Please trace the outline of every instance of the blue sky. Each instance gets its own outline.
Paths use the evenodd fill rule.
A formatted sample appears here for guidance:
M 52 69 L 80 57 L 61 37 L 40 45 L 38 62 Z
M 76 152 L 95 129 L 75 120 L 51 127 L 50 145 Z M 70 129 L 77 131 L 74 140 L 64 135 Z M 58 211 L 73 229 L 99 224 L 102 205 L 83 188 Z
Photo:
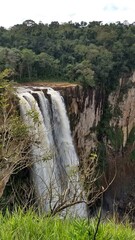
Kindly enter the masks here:
M 60 23 L 70 21 L 77 22 L 84 21 L 88 22 L 93 21 L 114 22 L 119 21 L 123 22 L 124 20 L 128 20 L 129 23 L 135 22 L 135 0 L 2 0 L 0 5 L 1 9 L 0 18 L 0 26 L 3 26 L 7 28 L 19 23 L 21 23 L 27 19 L 31 19 L 38 23 L 40 20 L 44 23 L 49 23 L 52 21 L 59 21 Z

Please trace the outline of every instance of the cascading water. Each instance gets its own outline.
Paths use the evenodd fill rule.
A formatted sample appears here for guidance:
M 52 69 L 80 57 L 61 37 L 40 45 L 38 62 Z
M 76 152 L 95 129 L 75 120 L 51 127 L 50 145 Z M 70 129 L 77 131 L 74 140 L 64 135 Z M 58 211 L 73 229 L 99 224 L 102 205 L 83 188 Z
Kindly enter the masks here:
M 32 157 L 34 162 L 32 170 L 33 179 L 37 193 L 40 198 L 42 205 L 43 209 L 48 212 L 54 210 L 56 207 L 56 211 L 63 210 L 63 214 L 66 214 L 66 211 L 73 216 L 86 216 L 86 208 L 85 204 L 81 202 L 83 193 L 79 180 L 78 167 L 79 163 L 73 143 L 68 119 L 64 103 L 60 93 L 49 88 L 46 90 L 48 95 L 50 95 L 51 101 L 51 105 L 42 90 L 29 90 L 18 93 L 20 100 L 20 109 L 21 115 L 23 119 L 30 129 L 30 131 L 33 136 L 32 153 Z M 68 209 L 67 206 L 71 206 Z M 75 203 L 78 201 L 77 205 Z
M 45 211 L 50 211 L 50 199 L 51 195 L 50 188 L 52 192 L 53 190 L 53 195 L 51 200 L 51 204 L 53 208 L 53 204 L 57 201 L 56 196 L 57 186 L 55 174 L 55 165 L 52 156 L 50 156 L 50 150 L 49 141 L 46 128 L 43 119 L 43 117 L 36 101 L 32 95 L 31 93 L 26 92 L 21 95 L 19 95 L 20 101 L 20 108 L 21 114 L 24 120 L 28 126 L 32 135 L 33 140 L 32 149 L 32 158 L 34 163 L 33 165 L 32 172 L 32 176 L 34 181 L 35 187 L 40 203 L 40 204 Z
M 69 123 L 64 102 L 59 92 L 53 90 L 53 89 L 49 88 L 47 92 L 50 94 L 52 102 L 52 109 L 54 132 L 54 139 L 57 150 L 58 155 L 57 158 L 57 163 L 59 167 L 59 173 L 61 185 L 61 188 L 62 192 L 68 189 L 69 189 L 69 196 L 68 194 L 69 199 L 73 199 L 75 195 L 77 195 L 82 194 L 82 190 L 80 186 L 79 179 L 78 169 L 79 167 L 79 162 L 73 143 L 71 135 L 70 127 Z M 74 205 L 76 206 L 70 208 L 70 212 L 74 213 L 80 216 L 86 216 L 86 213 L 85 204 L 81 203 L 79 204 Z

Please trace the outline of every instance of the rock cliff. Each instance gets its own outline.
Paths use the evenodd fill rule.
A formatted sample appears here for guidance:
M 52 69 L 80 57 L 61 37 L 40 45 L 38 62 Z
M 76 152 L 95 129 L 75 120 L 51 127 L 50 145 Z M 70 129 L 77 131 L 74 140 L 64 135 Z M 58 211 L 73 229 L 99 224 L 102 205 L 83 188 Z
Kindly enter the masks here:
M 101 91 L 90 88 L 85 89 L 79 85 L 65 84 L 55 84 L 54 88 L 60 91 L 64 99 L 69 118 L 73 137 L 76 148 L 81 164 L 89 159 L 92 152 L 96 152 L 100 162 L 104 160 L 104 167 L 102 170 L 105 176 L 101 184 L 105 186 L 110 183 L 114 176 L 115 176 L 114 180 L 107 190 L 104 195 L 104 209 L 107 211 L 113 211 L 114 208 L 121 214 L 125 212 L 134 215 L 135 189 L 135 182 L 134 178 L 135 174 L 135 110 L 134 106 L 135 100 L 135 72 L 130 78 L 120 79 L 118 88 L 108 96 L 108 109 L 110 118 L 106 119 L 107 125 L 103 127 L 106 128 L 106 134 L 100 138 L 99 136 L 101 125 L 100 126 L 101 121 L 104 121 L 103 114 L 105 107 Z M 100 159 L 103 149 L 105 152 L 104 157 Z M 99 152 L 99 145 L 102 145 L 102 147 Z M 39 85 L 44 87 L 44 84 Z
M 91 88 L 85 89 L 82 88 L 84 87 L 78 86 L 71 87 L 73 86 L 66 88 L 62 89 L 58 89 L 61 93 L 64 99 L 66 105 L 67 111 L 70 121 L 71 128 L 74 140 L 76 147 L 80 160 L 87 159 L 91 151 L 91 149 L 94 149 L 97 145 L 97 141 L 96 132 L 95 130 L 100 120 L 101 115 L 102 111 L 102 102 L 100 96 L 100 92 L 97 92 Z
M 109 124 L 111 129 L 113 133 L 111 137 L 107 141 L 107 157 L 106 159 L 107 163 L 107 167 L 106 171 L 107 175 L 109 181 L 113 176 L 116 173 L 115 179 L 108 190 L 105 194 L 105 206 L 107 210 L 111 210 L 115 209 L 121 214 L 129 214 L 133 218 L 135 217 L 135 213 L 134 209 L 135 205 L 135 182 L 134 178 L 135 174 L 135 106 L 135 73 L 128 79 L 120 79 L 119 85 L 116 91 L 112 93 L 109 97 L 109 101 L 111 108 L 112 117 Z
M 81 161 L 87 161 L 92 151 L 98 151 L 98 144 L 103 145 L 106 152 L 104 159 L 100 159 L 105 162 L 103 170 L 105 174 L 102 183 L 105 187 L 114 179 L 112 183 L 104 194 L 104 209 L 107 211 L 111 211 L 116 210 L 121 214 L 130 212 L 132 216 L 134 215 L 135 189 L 135 182 L 134 178 L 135 174 L 135 109 L 134 105 L 135 103 L 135 72 L 130 78 L 120 79 L 118 88 L 108 96 L 109 111 L 111 116 L 108 121 L 106 133 L 99 144 L 98 138 L 98 125 L 101 120 L 104 107 L 100 91 L 96 91 L 91 88 L 84 89 L 80 86 L 68 87 L 62 89 L 58 88 L 63 96 L 67 107 L 67 110 L 70 120 L 72 132 L 77 151 Z M 102 149 L 98 155 L 98 156 L 102 155 Z

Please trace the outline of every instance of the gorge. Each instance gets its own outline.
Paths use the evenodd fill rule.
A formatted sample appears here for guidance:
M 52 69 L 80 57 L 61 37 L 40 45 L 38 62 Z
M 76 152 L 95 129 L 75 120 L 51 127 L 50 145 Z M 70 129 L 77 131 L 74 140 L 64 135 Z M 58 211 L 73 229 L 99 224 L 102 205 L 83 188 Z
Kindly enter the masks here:
M 103 196 L 104 200 L 104 209 L 106 212 L 116 210 L 119 214 L 131 213 L 131 218 L 134 217 L 134 187 L 135 189 L 134 180 L 135 169 L 134 160 L 134 135 L 135 113 L 134 109 L 135 95 L 135 73 L 133 75 L 125 79 L 120 79 L 117 89 L 108 96 L 109 107 L 103 120 L 104 104 L 101 91 L 90 87 L 84 88 L 78 85 L 62 85 L 55 84 L 54 90 L 43 85 L 43 83 L 39 84 L 30 84 L 18 93 L 21 102 L 21 106 L 20 110 L 23 116 L 27 108 L 30 113 L 25 120 L 31 127 L 33 124 L 33 120 L 29 118 L 32 116 L 31 106 L 36 102 L 35 106 L 39 113 L 39 122 L 43 122 L 42 126 L 36 128 L 34 135 L 35 139 L 33 149 L 33 157 L 36 162 L 36 155 L 40 156 L 41 162 L 44 155 L 44 151 L 42 151 L 42 144 L 45 145 L 49 156 L 49 160 L 42 163 L 42 166 L 36 165 L 34 171 L 40 171 L 40 176 L 44 175 L 43 171 L 43 165 L 46 164 L 45 168 L 48 184 L 51 184 L 48 180 L 51 176 L 53 180 L 54 190 L 60 189 L 64 188 L 63 181 L 59 180 L 63 178 L 66 186 L 66 191 L 67 197 L 73 194 L 68 192 L 68 187 L 70 183 L 63 171 L 66 166 L 66 172 L 75 172 L 75 178 L 71 176 L 76 183 L 76 187 L 81 189 L 80 185 L 77 180 L 78 176 L 76 169 L 80 161 L 80 167 L 90 168 L 91 154 L 97 154 L 102 177 L 100 180 L 100 185 L 107 189 Z M 65 115 L 64 105 L 60 95 L 63 97 L 70 123 L 73 140 L 78 155 L 71 146 L 71 153 L 69 150 L 69 145 L 72 146 L 72 142 L 68 121 Z M 36 185 L 37 193 L 41 196 L 43 193 L 43 188 Z M 43 143 L 37 139 L 37 132 L 39 132 L 41 137 L 46 136 Z M 54 206 L 54 203 L 58 198 L 55 193 L 52 201 L 52 210 Z M 61 166 L 59 168 L 53 159 L 56 159 Z M 36 182 L 42 182 L 41 178 L 37 178 Z M 49 135 L 45 130 L 45 126 L 49 131 Z M 64 140 L 68 141 L 68 148 Z M 115 175 L 113 182 L 109 184 Z M 51 150 L 55 144 L 55 149 Z M 77 155 L 80 157 L 78 162 Z M 103 131 L 101 139 L 101 130 Z M 70 134 L 67 136 L 67 130 Z M 105 125 L 102 124 L 104 119 Z M 59 174 L 55 173 L 59 170 Z M 56 126 L 53 125 L 55 121 Z M 74 167 L 71 167 L 72 163 Z M 49 170 L 51 165 L 51 171 Z M 44 117 L 46 114 L 47 118 Z M 39 143 L 37 147 L 37 142 Z

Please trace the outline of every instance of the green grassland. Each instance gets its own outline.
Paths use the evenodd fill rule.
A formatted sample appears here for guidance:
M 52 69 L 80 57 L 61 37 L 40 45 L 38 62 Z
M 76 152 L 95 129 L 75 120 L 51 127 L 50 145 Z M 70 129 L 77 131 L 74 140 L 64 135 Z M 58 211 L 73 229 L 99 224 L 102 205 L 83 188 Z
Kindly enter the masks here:
M 8 212 L 3 216 L 0 212 L 0 239 L 3 240 L 88 240 L 92 240 L 95 232 L 96 226 L 96 221 L 92 220 L 88 223 L 87 219 L 61 219 L 57 217 L 53 218 L 54 217 L 47 217 L 43 215 L 40 216 L 35 213 L 31 211 L 24 213 L 21 211 L 17 211 L 12 214 Z M 115 224 L 114 221 L 109 221 L 100 224 L 96 238 L 96 239 L 101 240 L 135 240 L 135 231 L 127 224 Z

